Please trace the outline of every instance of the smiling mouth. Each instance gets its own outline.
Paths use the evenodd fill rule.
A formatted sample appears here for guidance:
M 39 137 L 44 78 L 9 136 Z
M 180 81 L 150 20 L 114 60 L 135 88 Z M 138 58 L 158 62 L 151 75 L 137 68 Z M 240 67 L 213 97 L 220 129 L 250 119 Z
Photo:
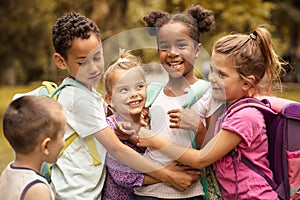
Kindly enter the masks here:
M 90 79 L 98 79 L 96 78 L 100 77 L 101 73 L 100 73 L 96 74 L 96 75 L 89 78 Z
M 175 69 L 179 69 L 183 64 L 185 62 L 182 61 L 180 62 L 168 62 L 168 66 L 171 68 Z
M 128 103 L 130 107 L 135 107 L 139 106 L 142 101 L 143 100 L 139 100 L 135 101 L 132 101 Z

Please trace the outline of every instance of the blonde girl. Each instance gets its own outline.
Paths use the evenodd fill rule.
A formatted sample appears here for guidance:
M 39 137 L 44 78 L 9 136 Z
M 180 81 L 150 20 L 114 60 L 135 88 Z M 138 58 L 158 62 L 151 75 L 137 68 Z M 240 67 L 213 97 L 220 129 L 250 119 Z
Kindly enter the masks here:
M 141 63 L 139 58 L 127 52 L 121 52 L 120 58 L 105 71 L 104 78 L 105 86 L 107 94 L 105 96 L 106 101 L 109 105 L 113 112 L 113 114 L 107 118 L 107 122 L 114 131 L 117 126 L 117 123 L 122 122 L 130 123 L 130 125 L 133 129 L 135 133 L 137 133 L 141 125 L 147 123 L 145 122 L 141 123 L 141 114 L 144 108 L 146 99 L 146 83 L 144 71 L 141 67 Z M 109 200 L 117 199 L 128 200 L 133 200 L 133 188 L 147 184 L 152 184 L 160 181 L 152 177 L 136 171 L 124 164 L 114 158 L 111 154 L 107 153 L 106 159 L 107 171 L 106 181 L 104 186 L 102 200 Z M 133 134 L 130 138 L 122 142 L 142 155 L 144 153 L 144 149 L 136 146 L 137 139 L 137 135 Z M 178 166 L 171 170 L 182 170 Z

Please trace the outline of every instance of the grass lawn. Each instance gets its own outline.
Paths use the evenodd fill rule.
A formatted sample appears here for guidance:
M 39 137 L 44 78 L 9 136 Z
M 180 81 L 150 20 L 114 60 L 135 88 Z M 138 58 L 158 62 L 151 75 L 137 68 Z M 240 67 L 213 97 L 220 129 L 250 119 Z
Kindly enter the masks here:
M 4 137 L 2 130 L 2 123 L 3 115 L 4 111 L 10 102 L 15 93 L 20 93 L 27 92 L 34 89 L 40 85 L 40 82 L 36 82 L 38 83 L 33 83 L 27 86 L 4 87 L 0 87 L 0 118 L 1 120 L 0 127 L 0 174 L 9 162 L 13 160 L 13 151 Z M 300 102 L 300 84 L 295 84 L 291 85 L 287 85 L 282 94 L 281 97 L 293 100 L 299 102 Z

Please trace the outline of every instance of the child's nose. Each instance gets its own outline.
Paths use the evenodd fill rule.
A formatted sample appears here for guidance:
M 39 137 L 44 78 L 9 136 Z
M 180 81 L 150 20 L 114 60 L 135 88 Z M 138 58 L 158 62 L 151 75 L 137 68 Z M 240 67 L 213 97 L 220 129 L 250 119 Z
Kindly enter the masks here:
M 137 90 L 133 89 L 135 90 L 132 90 L 130 96 L 131 98 L 139 96 L 138 95 L 138 94 Z
M 169 51 L 168 52 L 169 56 L 178 56 L 179 55 L 176 48 L 175 47 L 171 47 Z
M 92 73 L 98 71 L 99 66 L 98 68 L 99 63 L 91 61 L 89 64 L 90 66 L 89 67 L 90 71 L 89 69 L 90 73 Z
M 215 82 L 216 81 L 215 76 L 216 76 L 214 72 L 209 72 L 208 77 L 209 81 L 211 82 Z

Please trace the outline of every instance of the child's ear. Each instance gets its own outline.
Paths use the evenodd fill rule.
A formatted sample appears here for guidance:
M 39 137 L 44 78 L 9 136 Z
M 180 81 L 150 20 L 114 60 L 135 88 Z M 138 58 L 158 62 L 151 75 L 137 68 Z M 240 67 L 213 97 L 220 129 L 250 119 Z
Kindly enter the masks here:
M 195 55 L 196 53 L 196 57 L 197 59 L 200 54 L 202 48 L 202 44 L 200 43 L 199 43 L 196 48 L 195 51 L 196 49 Z
M 111 95 L 107 94 L 106 95 L 105 93 L 104 98 L 107 104 L 110 104 L 108 105 L 113 106 L 112 99 L 111 100 Z
M 54 62 L 57 67 L 63 70 L 67 69 L 67 65 L 65 59 L 58 53 L 54 53 L 53 56 Z
M 241 87 L 245 90 L 251 90 L 249 89 L 253 88 L 254 83 L 255 81 L 255 77 L 252 75 L 248 76 L 247 75 L 247 80 L 245 80 L 243 86 Z
M 45 138 L 41 141 L 40 146 L 42 153 L 47 156 L 49 155 L 49 149 L 48 148 L 49 142 L 52 140 L 48 137 Z

